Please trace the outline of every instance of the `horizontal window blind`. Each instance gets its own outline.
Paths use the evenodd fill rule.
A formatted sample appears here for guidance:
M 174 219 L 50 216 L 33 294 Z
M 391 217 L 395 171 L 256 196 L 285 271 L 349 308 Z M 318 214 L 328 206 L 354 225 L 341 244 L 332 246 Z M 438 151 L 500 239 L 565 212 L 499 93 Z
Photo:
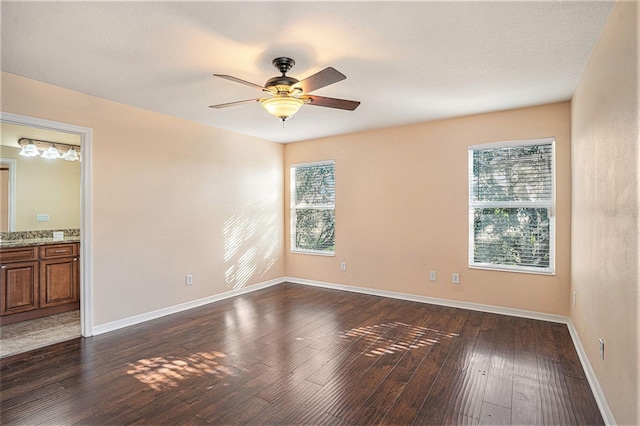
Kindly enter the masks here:
M 291 237 L 291 250 L 296 251 L 323 254 L 333 254 L 335 247 L 335 164 L 331 162 L 295 165 L 291 167 L 291 210 L 290 215 Z
M 335 177 L 333 164 L 319 164 L 321 165 L 299 166 L 295 166 L 295 201 L 296 207 L 311 207 L 334 206 L 335 202 Z
M 480 203 L 504 201 L 511 202 L 552 200 L 553 196 L 552 188 L 552 144 L 544 145 L 519 146 L 473 150 L 473 160 L 472 201 Z
M 508 146 L 471 148 L 469 155 L 470 179 L 469 203 L 470 211 L 470 266 L 487 267 L 501 269 L 544 272 L 553 272 L 554 233 L 553 200 L 554 202 L 553 142 L 535 144 L 515 144 Z

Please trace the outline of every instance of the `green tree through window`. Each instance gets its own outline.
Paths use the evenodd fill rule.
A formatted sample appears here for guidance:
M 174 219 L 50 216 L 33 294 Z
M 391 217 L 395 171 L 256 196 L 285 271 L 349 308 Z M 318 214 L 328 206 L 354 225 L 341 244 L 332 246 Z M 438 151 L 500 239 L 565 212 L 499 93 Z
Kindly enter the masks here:
M 325 254 L 333 254 L 335 249 L 335 167 L 333 162 L 328 162 L 296 165 L 291 167 L 291 250 L 295 251 Z
M 545 140 L 486 147 L 471 147 L 469 152 L 470 168 L 470 265 L 475 266 L 527 271 L 553 272 L 553 193 L 554 189 L 553 174 L 553 140 Z

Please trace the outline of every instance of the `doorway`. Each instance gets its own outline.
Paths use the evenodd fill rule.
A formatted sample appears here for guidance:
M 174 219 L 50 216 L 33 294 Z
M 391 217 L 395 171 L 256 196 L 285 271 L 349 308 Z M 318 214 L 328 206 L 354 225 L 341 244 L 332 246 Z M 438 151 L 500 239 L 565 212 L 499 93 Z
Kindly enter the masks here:
M 80 273 L 80 311 L 79 315 L 81 336 L 88 337 L 93 335 L 92 314 L 91 308 L 92 292 L 91 268 L 92 264 L 91 250 L 92 246 L 91 235 L 91 195 L 90 191 L 91 185 L 91 154 L 92 130 L 89 128 L 32 117 L 3 112 L 0 112 L 0 122 L 5 123 L 70 134 L 79 137 L 82 151 L 82 159 L 80 169 L 80 245 L 79 249 Z

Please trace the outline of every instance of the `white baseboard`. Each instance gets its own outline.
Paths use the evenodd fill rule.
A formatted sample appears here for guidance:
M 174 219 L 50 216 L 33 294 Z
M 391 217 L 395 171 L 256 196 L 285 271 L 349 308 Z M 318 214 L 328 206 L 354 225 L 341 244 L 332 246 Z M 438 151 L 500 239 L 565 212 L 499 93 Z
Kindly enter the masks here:
M 578 333 L 569 317 L 567 324 L 571 336 L 585 373 L 599 408 L 605 424 L 610 425 L 615 425 L 617 424 L 610 408 L 591 365 L 588 359 L 585 351 L 578 334 Z
M 590 364 L 576 330 L 569 317 L 545 313 L 466 302 L 381 290 L 324 282 L 293 277 L 282 277 L 245 287 L 237 291 L 230 291 L 196 300 L 115 321 L 93 327 L 93 334 L 98 335 L 197 307 L 286 282 L 384 297 L 450 307 L 498 314 L 566 324 L 568 328 L 578 355 L 601 413 L 606 424 L 615 425 L 615 420 L 594 372 Z
M 291 277 L 284 277 L 283 281 L 288 282 L 332 289 L 347 291 L 377 296 L 437 305 L 470 310 L 513 316 L 559 323 L 568 323 L 569 318 L 564 316 L 537 312 L 496 306 L 451 300 L 396 292 L 344 285 Z
M 285 280 L 278 278 L 245 287 L 239 290 L 234 290 L 195 300 L 145 313 L 107 323 L 93 327 L 93 335 L 98 335 L 155 319 L 201 306 L 211 303 L 258 290 L 282 283 Z

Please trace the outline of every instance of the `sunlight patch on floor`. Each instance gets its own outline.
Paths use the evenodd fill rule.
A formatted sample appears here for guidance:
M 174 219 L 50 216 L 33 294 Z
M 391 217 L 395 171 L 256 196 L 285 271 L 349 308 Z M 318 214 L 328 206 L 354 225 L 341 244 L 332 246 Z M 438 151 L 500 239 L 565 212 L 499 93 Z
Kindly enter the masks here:
M 402 351 L 408 351 L 427 346 L 431 346 L 445 339 L 450 339 L 458 336 L 458 334 L 445 332 L 427 327 L 411 325 L 396 321 L 388 323 L 378 324 L 350 329 L 342 332 L 341 337 L 350 340 L 354 342 L 363 339 L 371 345 L 366 349 L 365 356 L 374 357 L 386 354 L 392 354 Z M 386 333 L 395 328 L 405 328 L 398 338 L 385 338 Z
M 195 376 L 202 376 L 206 374 L 221 377 L 234 375 L 231 370 L 221 364 L 222 358 L 225 358 L 225 354 L 218 352 L 199 352 L 186 357 L 177 357 L 171 356 L 142 359 L 133 364 L 129 363 L 130 368 L 127 372 L 142 383 L 146 384 L 154 390 L 159 391 L 177 387 L 181 382 Z

